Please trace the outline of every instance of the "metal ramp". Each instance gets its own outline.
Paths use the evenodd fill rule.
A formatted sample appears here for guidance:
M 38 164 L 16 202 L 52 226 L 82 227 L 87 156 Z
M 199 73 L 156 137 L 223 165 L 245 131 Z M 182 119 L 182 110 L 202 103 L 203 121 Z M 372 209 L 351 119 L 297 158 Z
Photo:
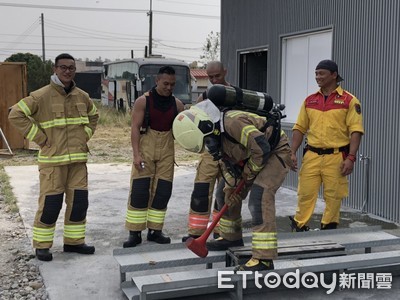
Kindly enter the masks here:
M 210 252 L 206 258 L 200 258 L 185 247 L 184 242 L 167 245 L 150 244 L 133 248 L 121 249 L 115 249 L 113 255 L 120 267 L 121 289 L 128 299 L 162 299 L 221 292 L 217 287 L 217 273 L 221 270 L 231 270 L 234 268 L 223 265 L 233 265 L 237 262 L 232 255 L 235 251 L 234 247 L 231 254 L 223 252 Z M 283 273 L 298 269 L 302 272 L 324 272 L 358 268 L 373 267 L 384 265 L 400 265 L 400 250 L 388 252 L 371 253 L 371 248 L 400 244 L 400 238 L 383 231 L 380 226 L 372 226 L 359 228 L 291 233 L 278 233 L 279 253 L 279 259 L 274 261 L 275 267 L 274 272 Z M 332 252 L 332 248 L 337 250 L 330 254 L 320 250 L 318 255 L 313 254 L 311 259 L 308 251 L 281 256 L 288 249 L 304 247 L 314 250 L 322 245 L 328 245 L 328 252 Z M 231 291 L 236 299 L 242 299 L 243 291 L 238 280 L 235 284 L 235 289 Z M 365 254 L 344 255 L 343 246 L 346 251 L 352 249 L 364 249 Z M 251 236 L 244 237 L 245 245 L 251 241 Z M 133 273 L 133 276 L 127 279 L 126 273 Z M 211 267 L 218 262 L 218 268 Z

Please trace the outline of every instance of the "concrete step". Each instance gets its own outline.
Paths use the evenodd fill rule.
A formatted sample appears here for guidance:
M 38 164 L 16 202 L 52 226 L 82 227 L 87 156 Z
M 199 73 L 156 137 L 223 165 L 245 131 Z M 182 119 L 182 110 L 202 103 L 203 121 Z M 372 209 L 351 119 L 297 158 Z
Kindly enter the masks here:
M 192 295 L 209 294 L 213 292 L 227 292 L 227 289 L 218 289 L 218 271 L 232 271 L 231 275 L 225 274 L 223 279 L 230 278 L 229 283 L 224 281 L 224 285 L 233 284 L 234 288 L 230 290 L 238 300 L 243 298 L 243 278 L 241 275 L 233 274 L 233 268 L 224 268 L 222 269 L 210 269 L 169 273 L 163 273 L 150 275 L 136 276 L 132 276 L 132 286 L 137 288 L 135 297 L 141 300 L 148 299 L 165 299 L 169 297 L 173 291 L 176 298 L 178 293 L 185 296 Z M 386 252 L 357 254 L 352 255 L 296 260 L 276 261 L 274 272 L 282 276 L 288 273 L 297 271 L 301 274 L 308 272 L 318 273 L 325 272 L 339 272 L 362 269 L 365 272 L 369 272 L 378 267 L 386 266 L 386 272 L 390 272 L 390 267 L 398 267 L 400 264 L 400 250 Z M 255 274 L 248 274 L 246 278 L 249 284 L 245 284 L 250 288 L 255 278 Z M 201 287 L 208 287 L 208 289 L 197 289 Z M 263 274 L 268 274 L 266 270 Z

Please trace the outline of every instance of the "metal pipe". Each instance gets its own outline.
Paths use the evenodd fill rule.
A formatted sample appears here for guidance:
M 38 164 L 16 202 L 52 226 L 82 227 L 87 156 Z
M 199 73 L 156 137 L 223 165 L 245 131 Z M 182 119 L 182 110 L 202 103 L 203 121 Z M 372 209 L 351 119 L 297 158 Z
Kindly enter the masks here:
M 369 157 L 365 155 L 361 154 L 358 156 L 360 156 L 359 160 L 360 162 L 364 162 L 365 161 L 364 165 L 365 167 L 365 176 L 364 195 L 364 200 L 361 209 L 361 213 L 364 213 L 365 211 L 364 209 L 367 204 L 369 201 L 369 173 L 370 157 Z

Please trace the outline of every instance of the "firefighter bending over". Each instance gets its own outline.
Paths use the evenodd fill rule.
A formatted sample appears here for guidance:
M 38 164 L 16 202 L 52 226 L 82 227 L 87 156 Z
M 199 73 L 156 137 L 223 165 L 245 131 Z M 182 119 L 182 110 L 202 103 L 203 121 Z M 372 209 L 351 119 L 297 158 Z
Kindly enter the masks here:
M 280 130 L 276 133 L 276 127 L 270 124 L 265 117 L 257 114 L 239 110 L 229 110 L 223 113 L 208 99 L 177 115 L 173 125 L 174 138 L 186 149 L 193 152 L 201 152 L 205 147 L 215 159 L 221 159 L 224 163 L 223 175 L 226 182 L 225 189 L 225 202 L 230 208 L 220 221 L 220 237 L 207 243 L 208 251 L 219 251 L 226 250 L 230 247 L 243 245 L 242 232 L 241 205 L 250 190 L 249 207 L 252 217 L 252 258 L 244 265 L 238 266 L 236 270 L 254 271 L 259 270 L 270 270 L 274 268 L 273 261 L 277 256 L 277 232 L 275 218 L 275 195 L 292 165 L 290 149 L 286 135 Z M 245 181 L 245 187 L 239 195 L 233 193 L 235 187 L 243 177 Z M 270 138 L 278 136 L 278 139 Z

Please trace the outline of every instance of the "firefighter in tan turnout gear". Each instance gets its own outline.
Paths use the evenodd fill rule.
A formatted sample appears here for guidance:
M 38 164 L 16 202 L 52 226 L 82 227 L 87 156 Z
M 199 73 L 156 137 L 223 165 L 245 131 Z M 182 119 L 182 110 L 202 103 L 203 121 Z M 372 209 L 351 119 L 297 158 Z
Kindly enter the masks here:
M 215 183 L 218 181 L 215 204 L 212 213 L 213 218 L 219 212 L 218 202 L 223 202 L 223 182 L 219 182 L 221 181 L 220 171 L 218 165 L 218 161 L 213 160 L 213 158 L 207 151 L 203 151 L 200 158 L 197 166 L 193 192 L 192 191 L 188 222 L 188 234 L 182 238 L 182 242 L 184 242 L 190 237 L 196 238 L 204 233 L 210 220 L 211 209 Z M 207 63 L 206 72 L 209 80 L 212 85 L 219 84 L 226 86 L 230 86 L 230 85 L 225 78 L 227 71 L 220 61 L 212 61 Z M 197 103 L 207 99 L 207 90 L 201 94 L 197 100 Z M 214 229 L 214 238 L 219 235 L 219 224 Z
M 277 232 L 275 220 L 275 195 L 292 165 L 290 149 L 286 135 L 273 122 L 269 123 L 265 116 L 239 110 L 228 110 L 222 113 L 210 100 L 206 100 L 179 114 L 176 118 L 173 125 L 174 138 L 186 149 L 195 152 L 200 152 L 205 146 L 215 159 L 220 158 L 224 164 L 225 194 L 225 202 L 229 207 L 229 211 L 220 219 L 220 237 L 207 243 L 208 250 L 215 251 L 226 250 L 230 247 L 243 245 L 242 234 L 241 203 L 250 190 L 249 207 L 252 217 L 252 258 L 244 265 L 238 266 L 237 270 L 255 271 L 274 269 L 273 261 L 277 256 Z M 233 193 L 235 187 L 242 178 L 245 182 L 245 187 L 239 195 Z
M 171 242 L 170 238 L 162 233 L 168 203 L 171 196 L 174 171 L 174 141 L 172 133 L 172 124 L 176 115 L 184 109 L 183 103 L 172 95 L 176 81 L 175 70 L 169 66 L 161 67 L 156 78 L 156 86 L 135 101 L 132 114 L 131 135 L 133 154 L 133 160 L 130 189 L 125 227 L 129 230 L 129 239 L 123 243 L 123 248 L 134 247 L 142 242 L 141 232 L 148 227 L 147 240 L 162 244 L 166 244 Z
M 9 116 L 9 121 L 27 138 L 40 146 L 38 157 L 40 188 L 39 205 L 35 218 L 33 229 L 33 246 L 36 250 L 36 255 L 39 260 L 48 261 L 52 260 L 52 254 L 48 248 L 52 248 L 56 222 L 65 196 L 66 207 L 64 223 L 64 252 L 73 252 L 93 255 L 96 247 L 85 245 L 86 216 L 88 205 L 88 177 L 86 164 L 88 153 L 87 141 L 92 137 L 99 117 L 95 106 L 87 93 L 76 87 L 73 80 L 76 68 L 74 58 L 68 54 L 61 54 L 56 57 L 54 71 L 49 85 L 35 91 L 12 107 Z

